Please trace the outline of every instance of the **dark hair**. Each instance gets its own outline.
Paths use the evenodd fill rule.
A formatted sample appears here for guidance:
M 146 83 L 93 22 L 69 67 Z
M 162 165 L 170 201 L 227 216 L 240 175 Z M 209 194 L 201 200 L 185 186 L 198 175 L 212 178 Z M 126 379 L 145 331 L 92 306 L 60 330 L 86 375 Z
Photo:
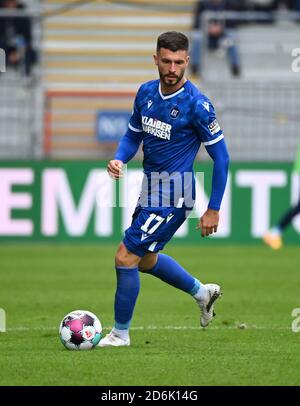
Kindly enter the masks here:
M 162 34 L 158 37 L 157 42 L 157 52 L 162 48 L 164 48 L 173 51 L 171 52 L 175 52 L 179 50 L 184 50 L 188 51 L 189 45 L 189 41 L 187 37 L 183 34 L 179 32 L 174 31 L 170 31 Z

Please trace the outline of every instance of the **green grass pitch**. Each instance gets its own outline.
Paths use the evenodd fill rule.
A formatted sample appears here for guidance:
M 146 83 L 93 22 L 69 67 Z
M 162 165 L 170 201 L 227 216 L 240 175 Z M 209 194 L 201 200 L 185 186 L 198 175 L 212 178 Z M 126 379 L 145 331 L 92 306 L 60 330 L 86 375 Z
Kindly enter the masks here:
M 216 306 L 217 316 L 207 330 L 200 329 L 198 307 L 189 296 L 148 275 L 141 275 L 141 288 L 132 325 L 131 338 L 132 346 L 127 348 L 99 348 L 91 351 L 73 352 L 64 349 L 58 338 L 58 325 L 65 314 L 72 310 L 85 309 L 96 313 L 100 318 L 106 333 L 113 322 L 113 303 L 115 276 L 113 266 L 113 256 L 117 246 L 107 245 L 1 245 L 0 250 L 0 308 L 5 309 L 7 320 L 7 333 L 0 333 L 0 385 L 180 385 L 300 385 L 300 334 L 292 331 L 292 310 L 300 307 L 300 252 L 299 247 L 284 247 L 280 252 L 274 252 L 263 246 L 207 246 L 203 241 L 197 246 L 170 244 L 165 252 L 173 256 L 187 269 L 203 282 L 216 282 L 222 285 L 224 295 Z

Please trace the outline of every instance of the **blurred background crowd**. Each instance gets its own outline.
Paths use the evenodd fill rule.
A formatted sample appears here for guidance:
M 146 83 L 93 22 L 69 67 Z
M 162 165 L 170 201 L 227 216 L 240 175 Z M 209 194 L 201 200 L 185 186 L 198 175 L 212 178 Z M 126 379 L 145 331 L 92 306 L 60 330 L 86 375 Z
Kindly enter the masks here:
M 17 158 L 109 158 L 125 128 L 135 92 L 141 83 L 158 77 L 152 60 L 157 36 L 167 30 L 183 31 L 189 36 L 191 61 L 188 74 L 213 100 L 228 140 L 232 158 L 240 161 L 249 160 L 289 161 L 293 159 L 298 137 L 298 97 L 299 75 L 292 69 L 300 43 L 300 0 L 189 0 L 153 1 L 137 0 L 126 2 L 96 0 L 92 1 L 28 0 L 0 0 L 0 47 L 6 52 L 6 69 L 0 75 L 0 157 L 4 159 Z

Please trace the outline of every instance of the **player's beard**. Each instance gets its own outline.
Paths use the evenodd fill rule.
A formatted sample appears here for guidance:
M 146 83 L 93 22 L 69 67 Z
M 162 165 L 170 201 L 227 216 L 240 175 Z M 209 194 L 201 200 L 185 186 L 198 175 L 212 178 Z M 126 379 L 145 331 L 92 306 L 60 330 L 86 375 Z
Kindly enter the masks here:
M 178 76 L 167 74 L 164 75 L 162 72 L 159 72 L 160 78 L 164 85 L 167 87 L 171 88 L 175 86 L 181 81 L 183 77 L 185 72 L 183 70 Z M 170 78 L 167 77 L 170 76 Z

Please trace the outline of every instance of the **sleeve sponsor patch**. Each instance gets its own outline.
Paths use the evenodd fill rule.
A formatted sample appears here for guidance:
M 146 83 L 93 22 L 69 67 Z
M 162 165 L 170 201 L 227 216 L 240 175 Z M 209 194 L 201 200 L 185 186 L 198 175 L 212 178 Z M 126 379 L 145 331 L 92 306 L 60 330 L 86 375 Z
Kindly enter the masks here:
M 212 135 L 214 135 L 218 133 L 221 129 L 217 120 L 215 119 L 212 123 L 208 125 L 208 127 Z

